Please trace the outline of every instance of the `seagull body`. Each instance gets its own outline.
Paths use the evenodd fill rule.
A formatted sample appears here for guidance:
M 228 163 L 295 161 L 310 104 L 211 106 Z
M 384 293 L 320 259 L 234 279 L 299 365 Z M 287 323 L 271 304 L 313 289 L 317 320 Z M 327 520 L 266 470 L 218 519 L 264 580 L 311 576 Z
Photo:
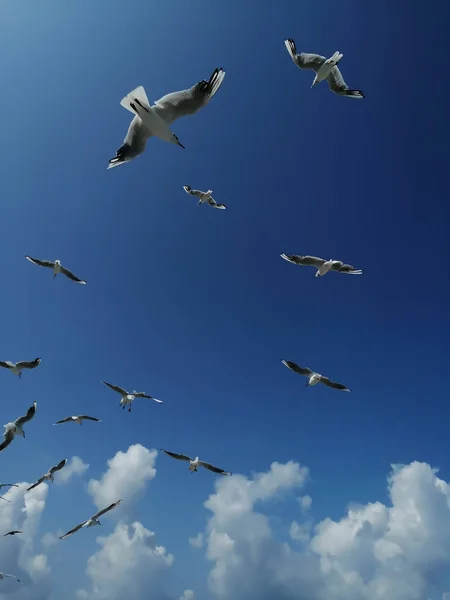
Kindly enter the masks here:
M 23 425 L 27 422 L 32 419 L 36 411 L 37 404 L 35 401 L 32 406 L 27 411 L 26 415 L 20 417 L 13 422 L 10 422 L 4 425 L 3 441 L 0 445 L 0 452 L 3 450 L 13 441 L 14 437 L 19 435 L 25 438 L 25 433 L 23 430 Z
M 20 534 L 23 532 L 19 530 L 13 530 L 11 531 L 10 531 L 3 535 L 3 537 L 5 537 L 10 535 L 14 536 L 12 535 Z
M 41 358 L 37 358 L 31 361 L 20 361 L 16 363 L 12 363 L 11 361 L 0 361 L 0 367 L 6 368 L 16 375 L 21 378 L 23 369 L 33 369 L 37 367 L 41 362 Z
M 54 466 L 46 473 L 39 478 L 35 483 L 28 487 L 26 491 L 30 491 L 45 481 L 49 481 L 54 482 L 54 474 L 65 466 L 67 462 L 67 459 L 63 459 L 58 465 Z
M 217 203 L 211 196 L 213 190 L 210 190 L 203 192 L 199 190 L 193 189 L 189 186 L 186 185 L 182 187 L 189 195 L 195 196 L 199 198 L 197 205 L 206 203 L 213 207 L 217 209 L 226 209 L 226 205 Z
M 203 461 L 200 461 L 198 456 L 194 459 L 193 459 L 186 455 L 175 453 L 162 449 L 161 449 L 164 453 L 173 458 L 178 460 L 189 461 L 189 468 L 188 470 L 192 473 L 197 472 L 198 467 L 203 467 L 215 473 L 220 474 L 226 476 L 230 476 L 233 474 L 231 472 L 227 472 L 222 469 L 218 468 L 211 464 Z
M 341 261 L 331 259 L 327 260 L 317 257 L 305 255 L 306 256 L 286 254 L 284 253 L 280 255 L 280 256 L 287 261 L 300 266 L 312 266 L 317 268 L 315 277 L 323 276 L 331 270 L 341 273 L 348 274 L 361 274 L 364 272 L 360 269 L 356 269 L 351 265 L 345 264 Z
M 53 272 L 53 279 L 60 273 L 64 274 L 68 278 L 73 281 L 80 284 L 86 284 L 86 281 L 80 279 L 69 270 L 61 264 L 60 260 L 51 261 L 34 258 L 27 255 L 26 254 L 25 258 L 34 264 L 38 265 L 43 267 L 52 268 Z
M 115 391 L 121 395 L 121 399 L 119 404 L 124 410 L 128 404 L 129 406 L 128 411 L 131 412 L 131 405 L 136 398 L 146 398 L 151 399 L 156 402 L 161 404 L 163 401 L 156 398 L 143 392 L 138 392 L 134 390 L 131 393 L 127 391 L 119 386 L 115 385 L 102 381 L 102 383 L 114 391 Z
M 295 363 L 291 361 L 282 360 L 281 362 L 287 367 L 295 372 L 300 375 L 306 376 L 308 377 L 308 381 L 305 387 L 313 386 L 319 384 L 317 383 L 322 383 L 332 388 L 348 392 L 352 391 L 344 385 L 339 383 L 334 382 L 327 377 L 315 372 L 308 368 L 304 368 L 299 366 Z
M 54 425 L 56 425 L 68 422 L 72 422 L 78 424 L 82 427 L 83 421 L 84 420 L 89 420 L 97 422 L 101 422 L 101 420 L 87 415 L 80 415 L 76 416 L 70 416 L 56 422 Z
M 99 521 L 99 517 L 108 512 L 120 504 L 123 500 L 118 500 L 118 501 L 101 510 L 89 519 L 79 524 L 68 532 L 58 538 L 60 539 L 64 539 L 68 537 L 76 532 L 82 528 L 87 528 L 95 526 L 100 526 L 101 522 Z
M 16 576 L 8 574 L 2 573 L 0 573 L 0 580 L 3 580 L 5 578 L 11 578 L 15 579 L 18 582 L 22 584 L 21 580 L 19 580 Z
M 219 89 L 226 73 L 221 69 L 215 69 L 208 81 L 202 80 L 192 87 L 188 89 L 167 94 L 158 100 L 154 105 L 150 106 L 145 90 L 142 85 L 138 87 L 123 98 L 120 104 L 134 114 L 122 146 L 118 149 L 114 158 L 110 159 L 108 169 L 129 162 L 144 152 L 147 141 L 150 137 L 154 136 L 168 142 L 176 144 L 184 148 L 177 137 L 170 129 L 172 122 L 181 117 L 194 114 L 209 102 Z
M 330 90 L 336 94 L 350 98 L 359 99 L 363 99 L 364 95 L 362 91 L 349 88 L 345 82 L 337 64 L 342 59 L 343 53 L 335 52 L 332 57 L 328 59 L 324 56 L 311 53 L 297 53 L 295 41 L 291 38 L 283 41 L 294 63 L 301 69 L 313 70 L 316 74 L 311 87 L 313 87 L 318 83 L 326 79 Z

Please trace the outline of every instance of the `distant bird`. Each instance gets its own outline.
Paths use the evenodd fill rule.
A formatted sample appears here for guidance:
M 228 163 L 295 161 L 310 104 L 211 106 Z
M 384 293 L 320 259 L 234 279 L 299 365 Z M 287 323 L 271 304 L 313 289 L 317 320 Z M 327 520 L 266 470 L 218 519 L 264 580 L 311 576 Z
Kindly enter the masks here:
M 186 455 L 170 452 L 161 448 L 160 450 L 167 454 L 169 456 L 173 458 L 178 460 L 189 461 L 189 469 L 190 473 L 197 472 L 198 467 L 203 467 L 215 473 L 220 474 L 226 476 L 230 476 L 233 474 L 231 472 L 227 472 L 208 463 L 199 460 L 199 456 L 193 459 Z
M 134 115 L 123 143 L 116 153 L 115 157 L 109 160 L 108 169 L 129 162 L 144 152 L 148 138 L 155 136 L 165 141 L 176 144 L 184 148 L 175 134 L 171 132 L 170 125 L 177 119 L 181 117 L 194 114 L 209 102 L 219 89 L 225 76 L 225 71 L 216 68 L 208 81 L 202 80 L 192 87 L 188 89 L 167 94 L 154 103 L 151 107 L 143 86 L 139 86 L 122 99 L 120 104 Z
M 22 531 L 17 530 L 14 530 L 10 531 L 3 535 L 3 537 L 11 535 L 12 536 L 18 534 L 22 534 Z
M 8 500 L 2 496 L 0 496 L 0 499 L 10 503 L 12 501 Z
M 111 504 L 107 507 L 98 512 L 93 516 L 89 519 L 81 523 L 63 535 L 58 538 L 63 539 L 68 537 L 76 532 L 80 529 L 84 527 L 91 527 L 95 526 L 100 525 L 99 517 L 118 506 L 123 500 L 119 500 L 116 502 Z
M 43 475 L 33 484 L 27 488 L 27 492 L 33 489 L 45 481 L 54 481 L 54 474 L 65 466 L 67 462 L 67 459 L 63 459 L 58 465 L 52 467 L 48 472 Z
M 207 192 L 203 192 L 199 190 L 193 189 L 190 186 L 184 185 L 183 188 L 189 195 L 195 196 L 199 198 L 197 205 L 206 203 L 213 207 L 217 209 L 226 209 L 226 205 L 217 203 L 211 196 L 213 190 L 208 190 Z
M 130 405 L 127 411 L 131 412 L 131 405 L 135 398 L 146 398 L 151 399 L 158 403 L 163 403 L 163 401 L 146 394 L 145 392 L 138 392 L 134 390 L 131 393 L 120 387 L 116 385 L 113 385 L 102 380 L 102 383 L 114 391 L 118 393 L 122 396 L 121 400 L 119 404 L 124 410 L 128 404 Z
M 294 63 L 301 69 L 313 70 L 316 74 L 311 87 L 326 79 L 330 90 L 336 94 L 350 98 L 359 99 L 363 99 L 364 95 L 362 91 L 350 88 L 345 82 L 341 73 L 337 65 L 344 55 L 336 51 L 332 57 L 327 59 L 325 56 L 309 53 L 297 53 L 295 42 L 291 37 L 283 41 Z
M 295 372 L 300 375 L 307 376 L 309 379 L 308 383 L 305 384 L 305 387 L 312 386 L 316 385 L 318 383 L 322 383 L 332 388 L 348 392 L 352 391 L 345 386 L 345 385 L 331 381 L 330 379 L 320 374 L 315 372 L 308 368 L 304 368 L 299 366 L 295 363 L 291 361 L 282 360 L 281 362 L 287 367 Z
M 14 579 L 21 584 L 22 584 L 21 580 L 16 577 L 16 576 L 8 574 L 0 573 L 0 580 L 3 580 L 5 578 L 12 578 Z
M 97 422 L 101 422 L 101 420 L 97 418 L 86 415 L 80 415 L 76 416 L 70 416 L 56 422 L 54 425 L 60 424 L 68 422 L 71 422 L 82 425 L 83 424 L 83 420 L 89 420 Z
M 69 270 L 63 266 L 59 260 L 52 261 L 36 259 L 26 255 L 25 258 L 31 262 L 36 265 L 53 269 L 53 280 L 60 272 L 66 276 L 71 280 L 77 283 L 82 284 L 86 284 L 86 281 L 80 279 Z
M 8 484 L 4 483 L 6 484 L 0 484 L 0 489 L 4 487 L 20 487 L 16 484 L 12 484 L 6 483 Z
M 356 269 L 351 265 L 345 264 L 341 261 L 331 259 L 327 260 L 317 257 L 306 255 L 306 256 L 286 254 L 282 253 L 280 256 L 287 261 L 300 266 L 312 266 L 318 269 L 314 277 L 322 276 L 329 272 L 330 270 L 346 274 L 361 274 L 364 272 L 360 269 Z
M 25 433 L 23 430 L 23 425 L 34 417 L 36 411 L 37 403 L 38 402 L 34 402 L 32 406 L 28 410 L 25 416 L 18 417 L 14 422 L 10 422 L 4 425 L 3 441 L 0 445 L 0 452 L 3 450 L 13 441 L 14 437 L 20 435 L 25 438 Z
M 0 367 L 8 369 L 13 373 L 17 375 L 21 378 L 23 369 L 33 369 L 37 367 L 41 363 L 41 358 L 37 358 L 31 361 L 22 361 L 15 363 L 10 362 L 12 361 L 0 361 Z

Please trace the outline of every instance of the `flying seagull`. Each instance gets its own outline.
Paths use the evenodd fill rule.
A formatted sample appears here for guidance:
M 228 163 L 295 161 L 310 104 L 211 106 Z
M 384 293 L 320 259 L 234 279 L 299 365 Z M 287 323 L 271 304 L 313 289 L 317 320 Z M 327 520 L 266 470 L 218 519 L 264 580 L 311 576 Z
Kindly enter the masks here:
M 350 88 L 345 82 L 341 73 L 337 65 L 344 55 L 336 51 L 332 57 L 327 59 L 325 56 L 309 53 L 297 53 L 295 42 L 291 37 L 283 41 L 294 63 L 301 69 L 313 70 L 316 74 L 311 87 L 313 87 L 317 84 L 326 79 L 330 90 L 336 94 L 350 98 L 359 99 L 363 99 L 364 95 L 362 91 Z
M 37 367 L 41 363 L 41 358 L 37 358 L 31 361 L 20 361 L 16 363 L 12 363 L 11 361 L 0 361 L 0 367 L 7 368 L 13 373 L 17 375 L 21 378 L 23 369 L 33 369 Z
M 8 574 L 2 573 L 0 573 L 0 580 L 3 580 L 5 578 L 12 578 L 16 580 L 18 582 L 22 584 L 21 580 L 16 577 L 16 576 Z
M 25 439 L 25 433 L 23 430 L 23 425 L 32 419 L 36 412 L 37 402 L 34 402 L 25 415 L 18 418 L 13 422 L 10 422 L 4 425 L 3 441 L 0 445 L 0 452 L 6 448 L 13 440 L 15 436 L 22 435 Z
M 189 185 L 184 185 L 183 188 L 189 195 L 195 196 L 199 198 L 197 205 L 206 203 L 213 207 L 217 209 L 226 209 L 226 205 L 217 203 L 211 196 L 213 190 L 210 190 L 203 192 L 199 190 L 193 189 Z
M 12 536 L 17 534 L 21 534 L 23 532 L 18 530 L 13 530 L 11 531 L 10 531 L 4 534 L 3 537 L 11 535 Z
M 67 462 L 67 459 L 63 459 L 58 465 L 52 467 L 48 472 L 43 475 L 33 484 L 27 488 L 27 492 L 33 489 L 45 481 L 51 480 L 53 483 L 54 479 L 54 474 L 65 466 Z
M 8 500 L 2 496 L 0 496 L 0 499 L 10 503 L 12 501 Z
M 312 386 L 316 385 L 318 383 L 322 383 L 332 388 L 348 392 L 352 391 L 345 386 L 345 385 L 331 381 L 329 378 L 315 372 L 308 368 L 304 368 L 299 366 L 295 363 L 291 361 L 282 360 L 281 362 L 287 367 L 295 372 L 300 375 L 307 376 L 309 379 L 305 386 L 305 387 Z
M 6 483 L 4 484 L 0 484 L 0 489 L 4 487 L 19 487 L 18 484 L 12 484 Z
M 300 266 L 312 266 L 318 269 L 317 270 L 315 277 L 323 276 L 331 270 L 341 273 L 358 275 L 363 273 L 363 271 L 359 269 L 355 269 L 352 265 L 345 264 L 341 261 L 331 259 L 327 260 L 317 257 L 305 255 L 306 256 L 286 254 L 284 253 L 280 255 L 280 256 L 287 261 Z
M 225 76 L 225 70 L 216 68 L 208 81 L 202 80 L 192 87 L 188 89 L 167 94 L 158 100 L 151 107 L 143 86 L 138 87 L 121 100 L 120 104 L 134 115 L 123 143 L 116 153 L 115 157 L 109 160 L 108 169 L 129 162 L 144 152 L 148 138 L 155 136 L 165 141 L 176 144 L 184 148 L 175 134 L 170 131 L 170 125 L 177 119 L 181 117 L 194 114 L 209 102 L 219 89 Z
M 162 449 L 159 449 L 169 456 L 173 458 L 178 460 L 189 461 L 189 469 L 188 469 L 191 473 L 196 472 L 200 466 L 205 468 L 215 473 L 227 476 L 231 476 L 233 474 L 231 472 L 227 472 L 222 469 L 218 468 L 211 464 L 199 460 L 199 456 L 193 459 L 186 455 L 175 453 Z
M 63 535 L 58 538 L 63 539 L 68 537 L 76 532 L 80 529 L 84 527 L 90 527 L 100 525 L 99 517 L 118 506 L 123 500 L 119 500 L 116 502 L 111 504 L 107 507 L 98 512 L 93 516 L 89 519 L 79 524 L 75 527 Z
M 138 392 L 134 390 L 131 393 L 127 391 L 119 386 L 108 383 L 104 381 L 100 381 L 105 385 L 114 391 L 118 392 L 121 396 L 121 400 L 119 404 L 124 410 L 128 404 L 130 405 L 127 411 L 131 412 L 131 405 L 135 398 L 146 398 L 151 399 L 158 403 L 163 403 L 163 401 L 146 394 L 145 392 Z
M 62 265 L 60 260 L 51 261 L 45 260 L 36 259 L 26 255 L 25 258 L 31 262 L 36 265 L 53 269 L 53 278 L 55 278 L 59 273 L 63 273 L 65 275 L 71 280 L 77 283 L 82 284 L 86 284 L 86 281 L 80 279 L 69 270 Z
M 87 415 L 80 415 L 76 416 L 70 416 L 56 422 L 54 425 L 57 425 L 62 423 L 71 422 L 79 424 L 82 426 L 83 422 L 83 420 L 89 420 L 97 422 L 101 422 L 101 420 Z

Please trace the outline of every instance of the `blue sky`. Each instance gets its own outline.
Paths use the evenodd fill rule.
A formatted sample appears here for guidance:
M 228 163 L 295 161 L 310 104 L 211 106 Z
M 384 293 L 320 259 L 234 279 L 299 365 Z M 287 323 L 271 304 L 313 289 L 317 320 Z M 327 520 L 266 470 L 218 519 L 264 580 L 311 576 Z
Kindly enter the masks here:
M 3 424 L 21 414 L 36 399 L 39 409 L 25 440 L 18 440 L 0 456 L 3 480 L 32 481 L 61 458 L 77 455 L 90 465 L 86 477 L 50 490 L 39 532 L 67 529 L 95 511 L 85 483 L 106 471 L 106 461 L 135 443 L 193 454 L 246 477 L 268 470 L 272 462 L 298 461 L 310 469 L 313 520 L 341 519 L 349 502 L 389 501 L 385 482 L 391 464 L 419 460 L 440 468 L 441 478 L 449 480 L 446 385 L 449 321 L 447 168 L 449 154 L 447 52 L 448 6 L 431 12 L 421 3 L 301 2 L 149 2 L 87 1 L 20 1 L 1 4 L 0 69 L 2 76 L 2 270 L 3 274 L 1 360 L 43 359 L 39 368 L 18 379 L 6 371 L 1 373 Z M 185 466 L 159 455 L 156 461 L 158 476 L 132 512 L 176 558 L 167 591 L 174 596 L 189 587 L 206 600 L 209 564 L 186 541 L 204 528 L 207 512 L 202 504 L 214 490 L 215 477 L 207 471 L 190 477 Z M 151 102 L 169 92 L 191 86 L 222 65 L 227 74 L 221 90 L 204 110 L 172 125 L 186 151 L 152 138 L 140 158 L 115 170 L 105 168 L 126 134 L 131 115 L 118 104 L 126 93 L 142 83 Z M 299 50 L 330 55 L 337 49 L 344 53 L 341 68 L 348 85 L 365 91 L 366 99 L 357 103 L 331 94 L 325 82 L 310 91 L 312 75 L 295 68 L 282 42 L 293 36 Z M 60 546 L 52 589 L 86 587 L 85 562 L 96 551 L 95 532 L 82 532 Z M 362 277 L 329 276 L 315 280 L 313 269 L 295 267 L 279 258 L 282 252 L 340 259 L 365 270 Z M 323 386 L 305 390 L 303 380 L 280 365 L 281 359 L 293 360 L 347 384 L 353 393 L 341 394 Z M 131 415 L 118 409 L 118 398 L 100 383 L 101 379 L 133 389 L 142 389 L 164 400 L 163 406 L 136 402 Z M 89 283 L 81 287 L 25 262 L 24 254 L 61 261 Z M 214 190 L 215 199 L 228 205 L 227 212 L 200 207 L 182 190 L 182 185 Z M 102 425 L 51 427 L 56 420 L 79 412 L 101 417 Z M 298 508 L 293 497 L 269 510 L 272 518 L 291 522 Z

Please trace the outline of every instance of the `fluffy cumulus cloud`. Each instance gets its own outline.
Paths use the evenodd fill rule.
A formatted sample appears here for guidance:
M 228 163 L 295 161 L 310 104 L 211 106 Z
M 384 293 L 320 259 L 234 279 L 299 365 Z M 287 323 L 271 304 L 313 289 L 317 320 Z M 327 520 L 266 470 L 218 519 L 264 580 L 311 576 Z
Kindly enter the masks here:
M 84 463 L 82 459 L 77 456 L 73 456 L 66 464 L 64 468 L 60 471 L 59 471 L 55 477 L 55 483 L 63 484 L 67 483 L 71 480 L 73 476 L 78 475 L 82 475 L 89 467 L 89 465 Z
M 408 465 L 394 466 L 388 480 L 391 501 L 389 506 L 377 502 L 350 508 L 347 515 L 337 522 L 327 518 L 313 527 L 311 520 L 305 516 L 305 522 L 294 521 L 290 527 L 291 543 L 280 541 L 270 526 L 268 517 L 259 511 L 263 501 L 287 493 L 304 484 L 308 473 L 296 463 L 274 464 L 267 473 L 255 475 L 250 479 L 240 476 L 218 481 L 215 492 L 204 504 L 210 512 L 205 534 L 208 560 L 212 563 L 209 579 L 210 589 L 217 598 L 277 600 L 422 600 L 443 598 L 449 587 L 450 551 L 450 487 L 428 464 L 415 462 Z
M 194 600 L 195 596 L 194 591 L 189 589 L 188 589 L 184 591 L 184 593 L 180 596 L 179 600 Z
M 118 451 L 114 457 L 108 461 L 108 469 L 99 480 L 91 479 L 88 485 L 88 489 L 96 506 L 100 509 L 122 498 L 128 505 L 139 497 L 145 489 L 147 483 L 155 477 L 156 473 L 154 466 L 157 454 L 157 450 L 149 450 L 140 444 L 135 444 L 130 446 L 126 452 Z

